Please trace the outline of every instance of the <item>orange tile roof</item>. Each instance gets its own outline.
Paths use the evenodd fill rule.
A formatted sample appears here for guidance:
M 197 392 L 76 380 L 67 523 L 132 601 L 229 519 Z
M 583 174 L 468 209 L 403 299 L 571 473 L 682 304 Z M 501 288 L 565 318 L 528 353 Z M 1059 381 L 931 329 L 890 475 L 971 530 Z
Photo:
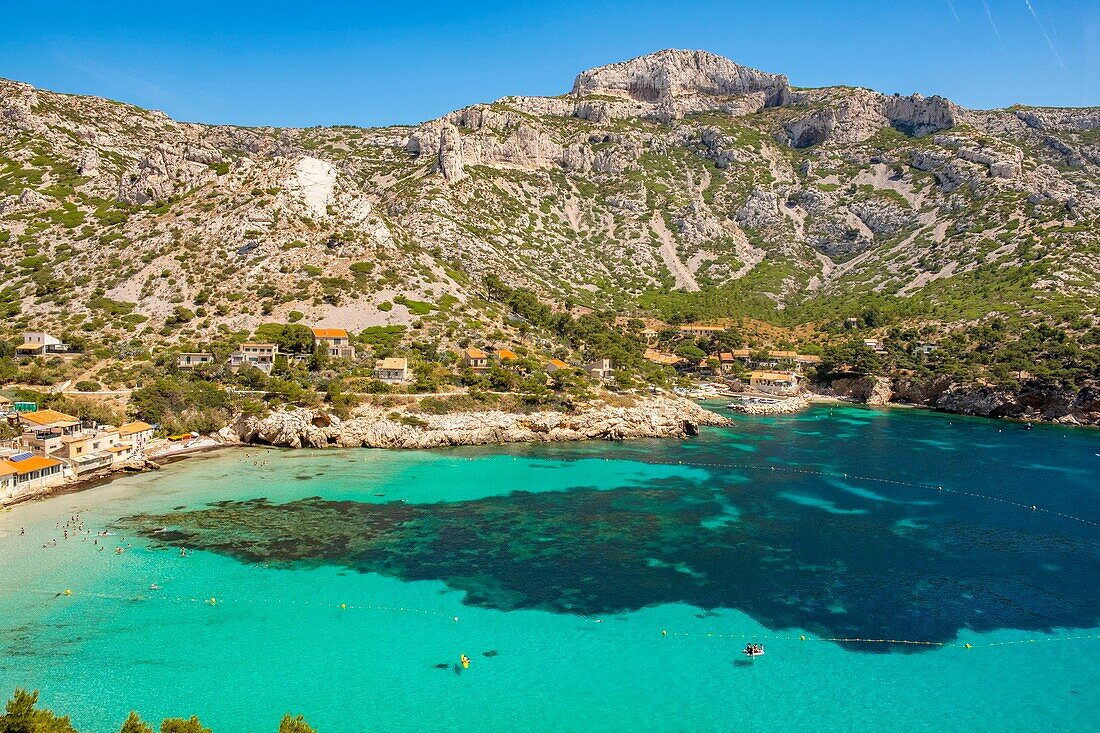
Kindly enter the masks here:
M 515 353 L 508 349 L 499 349 L 496 353 L 497 357 L 502 360 L 515 360 L 519 358 Z
M 126 423 L 120 426 L 118 430 L 121 436 L 128 436 L 140 432 L 151 430 L 154 426 L 142 421 L 134 421 L 136 422 Z
M 348 338 L 348 334 L 346 330 L 338 328 L 311 328 L 313 335 L 318 338 Z
M 0 460 L 0 476 L 16 475 L 18 471 L 14 468 L 14 464 L 12 464 L 6 460 Z
M 556 367 L 560 369 L 569 366 L 565 362 L 561 360 L 556 358 L 549 359 L 549 363 Z
M 463 351 L 465 357 L 471 359 L 483 359 L 487 358 L 487 354 L 483 351 L 479 349 L 475 348 L 468 348 Z
M 59 460 L 38 456 L 34 456 L 17 462 L 5 461 L 8 465 L 13 467 L 18 475 L 24 475 L 34 471 L 60 465 L 63 463 Z
M 33 412 L 21 413 L 20 418 L 32 423 L 39 425 L 50 425 L 58 423 L 79 423 L 79 418 L 51 409 L 46 409 Z

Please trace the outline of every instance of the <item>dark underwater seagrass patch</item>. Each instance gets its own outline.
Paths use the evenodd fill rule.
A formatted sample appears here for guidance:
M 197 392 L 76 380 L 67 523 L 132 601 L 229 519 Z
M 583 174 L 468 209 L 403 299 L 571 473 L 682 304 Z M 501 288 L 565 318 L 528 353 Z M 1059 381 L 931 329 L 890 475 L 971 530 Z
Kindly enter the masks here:
M 533 609 L 592 616 L 626 612 L 657 604 L 683 602 L 704 609 L 738 608 L 771 629 L 802 628 L 824 636 L 951 641 L 962 627 L 983 631 L 1005 628 L 1046 631 L 1056 627 L 1094 628 L 1100 618 L 1095 585 L 1100 550 L 1096 540 L 948 522 L 916 535 L 891 531 L 891 515 L 827 514 L 794 503 L 758 500 L 733 521 L 715 522 L 734 500 L 750 501 L 751 494 L 664 479 L 647 488 L 514 493 L 461 502 L 425 504 L 330 501 L 314 497 L 277 505 L 264 499 L 219 502 L 202 509 L 124 518 L 119 525 L 142 534 L 157 545 L 209 550 L 247 562 L 289 567 L 332 565 L 409 580 L 438 580 L 465 593 L 465 603 L 502 610 Z M 920 651 L 921 646 L 857 645 L 859 651 Z

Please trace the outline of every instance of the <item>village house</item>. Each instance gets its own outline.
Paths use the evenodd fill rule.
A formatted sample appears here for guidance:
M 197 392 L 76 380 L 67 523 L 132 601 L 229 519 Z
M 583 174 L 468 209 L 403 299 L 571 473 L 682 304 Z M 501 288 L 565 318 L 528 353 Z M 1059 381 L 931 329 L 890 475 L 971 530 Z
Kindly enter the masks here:
M 610 381 L 613 377 L 613 370 L 610 359 L 604 358 L 595 361 L 589 364 L 585 367 L 585 371 L 592 377 L 601 381 Z
M 545 370 L 547 374 L 551 374 L 559 370 L 568 368 L 568 364 L 561 360 L 556 358 L 552 358 L 545 364 Z
M 922 342 L 915 345 L 913 351 L 916 354 L 927 356 L 935 352 L 939 348 L 937 344 L 924 342 Z
M 678 327 L 679 331 L 683 334 L 689 335 L 694 337 L 713 336 L 721 333 L 727 329 L 723 326 L 717 325 L 695 324 L 685 324 Z
M 315 351 L 318 346 L 322 346 L 330 357 L 351 359 L 355 358 L 355 348 L 351 345 L 349 336 L 346 330 L 339 328 L 312 328 Z
M 254 366 L 269 375 L 274 365 L 275 358 L 278 354 L 278 345 L 270 343 L 257 343 L 248 342 L 240 344 L 239 349 L 230 356 L 230 367 L 237 368 L 246 365 Z
M 880 341 L 876 339 L 863 339 L 863 345 L 867 348 L 872 349 L 877 354 L 882 354 L 886 353 L 886 349 Z
M 22 444 L 32 451 L 48 456 L 62 448 L 62 438 L 80 433 L 81 423 L 80 418 L 53 410 L 48 409 L 18 413 L 18 419 L 23 431 Z
M 56 455 L 68 462 L 77 475 L 112 466 L 117 462 L 128 459 L 130 450 L 129 446 L 122 446 L 118 428 L 106 427 L 98 429 L 93 429 L 61 437 L 62 446 Z
M 64 463 L 57 459 L 36 455 L 31 452 L 24 451 L 11 453 L 0 457 L 0 504 L 24 496 L 37 489 L 56 485 L 64 479 Z
M 789 372 L 753 371 L 750 375 L 749 383 L 751 388 L 763 392 L 774 394 L 791 394 L 798 390 L 798 378 L 796 374 Z
M 213 364 L 215 360 L 213 353 L 201 352 L 183 352 L 177 355 L 177 368 L 182 369 L 192 369 L 199 366 Z
M 0 394 L 0 413 L 10 413 L 13 409 L 13 405 L 12 400 Z
M 738 349 L 727 352 L 720 352 L 719 357 L 719 368 L 722 373 L 730 373 L 736 371 L 740 363 L 742 365 L 748 362 L 750 355 L 750 349 Z
M 498 361 L 502 363 L 518 360 L 519 357 L 512 351 L 506 348 L 495 350 L 495 355 Z
M 463 350 L 462 362 L 463 366 L 477 373 L 481 373 L 489 370 L 488 359 L 488 355 L 484 351 L 471 347 Z
M 407 358 L 390 357 L 383 359 L 377 360 L 375 364 L 374 375 L 376 379 L 388 384 L 399 384 L 408 381 L 410 373 L 408 367 L 408 362 Z
M 121 440 L 130 443 L 135 455 L 143 452 L 153 439 L 154 431 L 154 426 L 142 421 L 134 421 L 136 422 L 125 423 L 119 426 L 119 435 Z
M 47 333 L 29 331 L 23 333 L 24 343 L 16 348 L 17 353 L 21 355 L 40 356 L 53 353 L 64 353 L 68 352 L 68 346 L 59 339 Z

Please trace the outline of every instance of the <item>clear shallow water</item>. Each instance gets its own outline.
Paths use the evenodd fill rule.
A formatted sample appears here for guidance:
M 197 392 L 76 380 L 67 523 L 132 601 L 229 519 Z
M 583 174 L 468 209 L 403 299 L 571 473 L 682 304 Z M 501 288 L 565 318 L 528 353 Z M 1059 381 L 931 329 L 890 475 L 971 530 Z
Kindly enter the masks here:
M 1094 431 L 1022 426 L 912 411 L 821 407 L 796 416 L 746 420 L 693 440 L 469 449 L 419 453 L 232 451 L 192 459 L 155 473 L 0 513 L 0 689 L 39 686 L 45 703 L 69 713 L 84 730 L 115 731 L 132 707 L 151 719 L 194 712 L 218 732 L 273 729 L 283 711 L 303 712 L 321 730 L 453 729 L 458 724 L 488 730 L 923 730 L 933 725 L 958 730 L 1092 729 L 1100 722 L 1100 638 L 1100 612 L 1100 527 L 1026 506 L 1100 522 L 1100 434 Z M 84 539 L 63 540 L 54 523 L 78 511 L 90 528 L 119 527 L 104 551 Z M 831 643 L 815 637 L 884 636 L 943 642 L 943 647 Z M 190 534 L 186 559 L 159 535 L 136 536 L 169 523 Z M 738 653 L 749 638 L 765 641 L 768 654 L 749 667 Z M 271 504 L 210 506 L 211 502 L 263 497 Z M 473 661 L 458 675 L 452 668 L 464 651 Z

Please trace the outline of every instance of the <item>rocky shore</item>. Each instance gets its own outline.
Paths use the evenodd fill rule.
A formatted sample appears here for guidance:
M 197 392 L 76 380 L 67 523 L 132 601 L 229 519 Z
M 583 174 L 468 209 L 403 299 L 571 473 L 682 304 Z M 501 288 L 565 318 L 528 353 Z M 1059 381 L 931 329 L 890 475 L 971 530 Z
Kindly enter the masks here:
M 264 417 L 241 417 L 218 434 L 223 441 L 291 447 L 357 447 L 421 449 L 451 446 L 533 442 L 569 442 L 585 440 L 621 440 L 637 438 L 681 438 L 696 435 L 701 427 L 728 425 L 729 420 L 687 400 L 662 396 L 632 398 L 632 404 L 614 405 L 601 402 L 588 403 L 571 412 L 540 411 L 527 414 L 494 410 L 463 412 L 435 415 L 412 412 L 405 409 L 370 406 L 361 407 L 350 419 L 342 420 L 322 410 L 300 408 L 275 411 Z
M 811 396 L 807 392 L 772 403 L 732 403 L 732 409 L 747 415 L 762 416 L 794 413 L 807 408 L 812 403 Z
M 903 376 L 883 377 L 840 378 L 817 390 L 822 394 L 853 399 L 872 405 L 895 403 L 921 406 L 956 414 L 1077 425 L 1100 425 L 1100 382 L 1091 381 L 1077 388 L 1061 388 L 1035 382 L 1023 382 L 1018 389 L 1008 389 L 985 384 L 970 384 L 947 378 L 918 380 Z

